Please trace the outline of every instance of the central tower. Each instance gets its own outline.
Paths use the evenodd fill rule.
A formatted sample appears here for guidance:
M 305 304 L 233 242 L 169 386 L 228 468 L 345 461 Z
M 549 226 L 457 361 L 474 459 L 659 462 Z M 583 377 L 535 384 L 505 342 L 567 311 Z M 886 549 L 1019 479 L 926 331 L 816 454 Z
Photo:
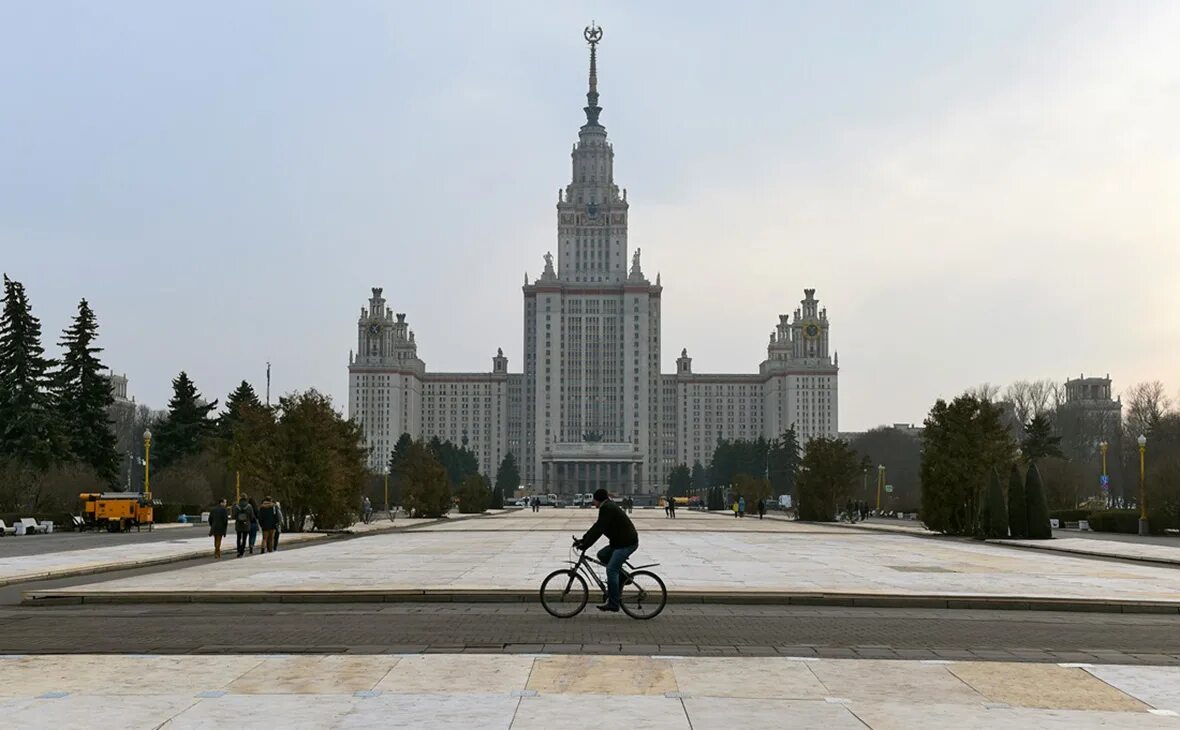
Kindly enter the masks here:
M 642 273 L 638 250 L 628 257 L 626 193 L 613 182 L 613 150 L 600 119 L 596 50 L 603 37 L 602 29 L 592 25 L 583 32 L 591 53 L 584 122 L 571 154 L 571 180 L 558 194 L 557 264 L 547 253 L 542 277 L 524 285 L 523 475 L 524 482 L 561 494 L 592 492 L 600 486 L 618 492 L 648 492 L 657 490 L 663 477 L 659 462 L 659 284 L 652 285 Z
M 597 77 L 597 46 L 603 36 L 601 28 L 592 26 L 585 29 L 584 35 L 590 46 L 590 65 L 585 124 L 580 128 L 578 139 L 571 152 L 572 170 L 571 181 L 559 194 L 557 207 L 558 219 L 558 276 L 564 282 L 583 284 L 620 283 L 627 277 L 627 205 L 625 191 L 621 194 L 613 178 L 613 149 L 599 120 L 602 109 L 598 104 Z

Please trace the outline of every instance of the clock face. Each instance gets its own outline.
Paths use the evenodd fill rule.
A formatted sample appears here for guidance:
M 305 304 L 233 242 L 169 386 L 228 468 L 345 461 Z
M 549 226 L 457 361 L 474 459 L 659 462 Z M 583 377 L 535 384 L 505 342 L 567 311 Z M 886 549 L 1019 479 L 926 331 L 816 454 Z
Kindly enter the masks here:
M 820 327 L 815 323 L 809 323 L 804 326 L 804 335 L 809 339 L 814 339 L 818 337 L 820 333 Z
M 587 205 L 587 214 L 591 217 L 595 217 L 598 215 L 599 209 L 598 205 L 595 203 L 591 203 Z
M 369 324 L 368 332 L 372 335 L 378 335 L 380 332 L 380 325 L 376 323 Z

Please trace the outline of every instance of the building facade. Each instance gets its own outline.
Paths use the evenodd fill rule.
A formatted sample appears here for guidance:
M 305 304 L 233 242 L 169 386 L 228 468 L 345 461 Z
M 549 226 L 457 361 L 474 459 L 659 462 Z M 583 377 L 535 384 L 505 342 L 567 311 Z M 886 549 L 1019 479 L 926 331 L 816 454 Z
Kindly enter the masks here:
M 837 434 L 838 358 L 830 355 L 829 319 L 810 288 L 792 315 L 780 315 L 758 370 L 747 374 L 694 374 L 686 349 L 682 351 L 674 374 L 661 374 L 661 283 L 658 274 L 654 283 L 643 273 L 640 249 L 628 250 L 628 194 L 615 183 L 613 147 L 599 118 L 596 53 L 602 30 L 592 27 L 584 33 L 591 51 L 585 120 L 571 154 L 571 180 L 558 192 L 556 258 L 546 252 L 541 277 L 523 282 L 523 372 L 508 373 L 508 359 L 498 350 L 490 371 L 474 373 L 429 373 L 404 315 L 394 313 L 377 287 L 358 317 L 356 350 L 349 357 L 349 415 L 360 424 L 371 448 L 371 467 L 381 471 L 401 433 L 462 443 L 478 456 L 483 473 L 492 474 L 507 452 L 516 455 L 525 487 L 538 492 L 581 493 L 604 487 L 623 494 L 660 492 L 670 469 L 679 463 L 708 465 L 717 439 L 776 438 L 793 425 L 800 440 Z

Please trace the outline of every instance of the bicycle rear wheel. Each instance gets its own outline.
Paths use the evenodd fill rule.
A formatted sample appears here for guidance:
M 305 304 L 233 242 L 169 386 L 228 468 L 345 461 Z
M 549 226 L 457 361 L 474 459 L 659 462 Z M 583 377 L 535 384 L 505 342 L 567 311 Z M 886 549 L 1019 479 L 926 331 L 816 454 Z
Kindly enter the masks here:
M 650 619 L 660 614 L 666 605 L 667 599 L 667 593 L 666 588 L 661 578 L 652 572 L 644 570 L 639 570 L 630 574 L 621 589 L 621 608 L 628 615 L 636 619 Z
M 582 611 L 588 602 L 589 594 L 585 579 L 576 571 L 571 569 L 556 570 L 545 578 L 540 589 L 540 600 L 546 611 L 556 618 L 571 618 Z

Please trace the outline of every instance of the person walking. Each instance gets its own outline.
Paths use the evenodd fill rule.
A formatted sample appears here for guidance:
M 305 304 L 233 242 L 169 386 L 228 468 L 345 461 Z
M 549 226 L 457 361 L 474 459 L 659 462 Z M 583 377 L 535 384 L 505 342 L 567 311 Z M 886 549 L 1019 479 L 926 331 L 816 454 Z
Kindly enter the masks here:
M 265 496 L 261 504 L 258 513 L 258 523 L 262 533 L 263 539 L 261 552 L 264 554 L 269 552 L 273 552 L 274 535 L 276 522 L 276 516 L 274 503 L 270 496 Z
M 746 509 L 746 502 L 744 496 L 740 496 L 738 503 L 738 509 L 739 517 L 744 517 Z
M 237 557 L 242 557 L 246 551 L 250 530 L 250 526 L 254 521 L 254 513 L 246 495 L 241 495 L 238 503 L 234 506 L 233 515 L 235 525 Z
M 732 504 L 732 510 L 734 518 L 738 518 L 739 514 L 739 504 L 737 500 L 734 500 Z
M 252 509 L 251 516 L 251 522 L 248 537 L 249 553 L 253 555 L 259 529 L 258 518 L 258 513 L 259 507 L 252 497 L 247 500 Z
M 370 498 L 365 496 L 362 503 L 362 519 L 365 524 L 370 524 L 373 510 Z
M 757 509 L 758 515 L 760 520 L 763 519 L 766 512 L 765 500 L 760 498 L 757 504 Z
M 272 550 L 277 550 L 279 538 L 283 530 L 283 515 L 280 502 L 276 500 L 274 503 L 276 518 L 276 523 L 273 541 Z
M 669 515 L 672 519 L 676 519 L 676 505 L 675 498 L 669 497 L 668 507 L 669 509 Z
M 209 534 L 213 537 L 214 547 L 214 559 L 219 560 L 221 556 L 221 547 L 223 539 L 227 533 L 229 517 L 225 498 L 221 498 L 210 512 L 209 519 L 210 530 Z

